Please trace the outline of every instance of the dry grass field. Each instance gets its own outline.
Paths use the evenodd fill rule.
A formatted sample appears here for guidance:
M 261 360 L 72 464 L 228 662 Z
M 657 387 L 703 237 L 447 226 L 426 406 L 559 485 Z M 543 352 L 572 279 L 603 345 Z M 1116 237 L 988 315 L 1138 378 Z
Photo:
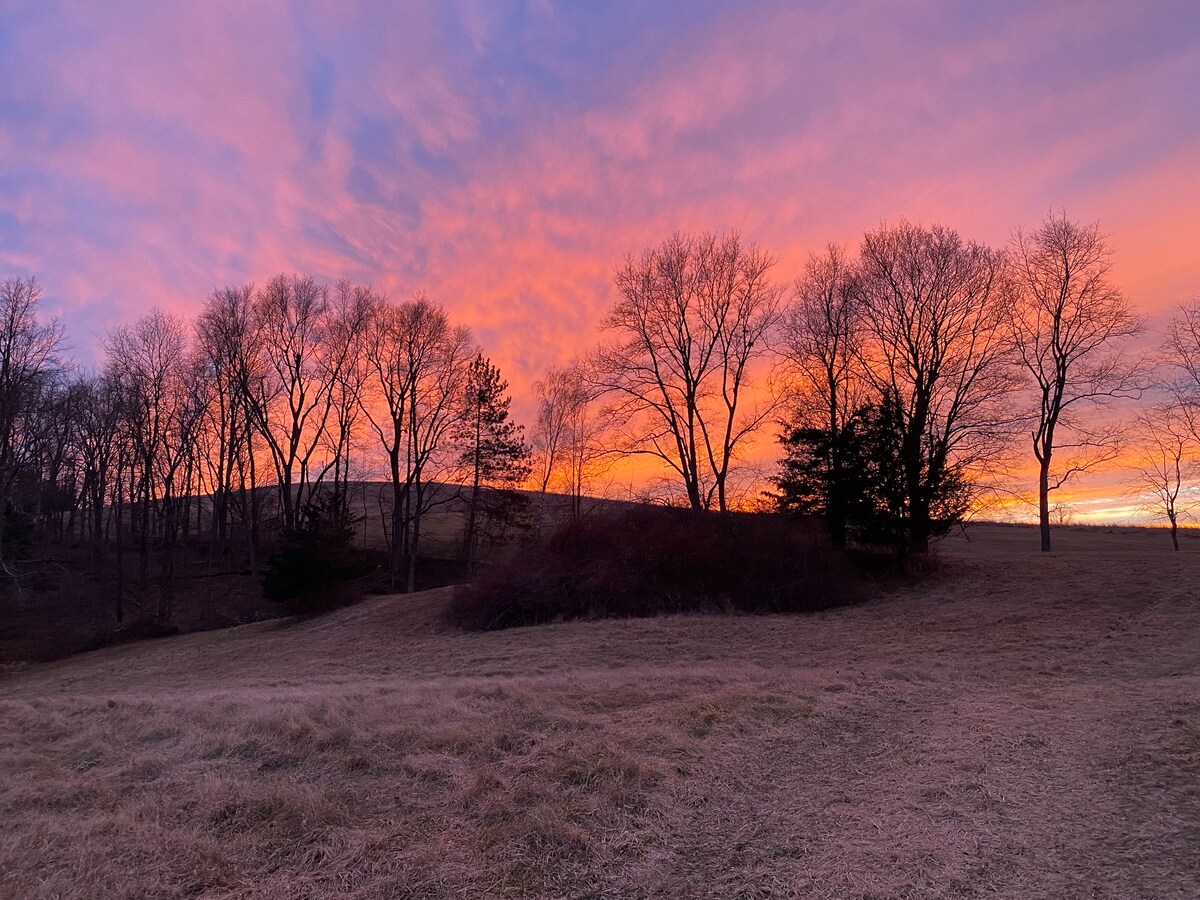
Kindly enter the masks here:
M 1039 555 L 1031 528 L 985 526 L 945 543 L 938 574 L 859 607 L 797 617 L 682 616 L 630 621 L 582 622 L 488 634 L 438 633 L 433 624 L 447 592 L 374 599 L 315 621 L 282 620 L 107 649 L 55 663 L 12 669 L 0 677 L 0 897 L 15 898 L 862 897 L 1194 898 L 1200 895 L 1200 538 L 1189 532 L 1178 555 L 1161 532 L 1061 528 L 1055 554 Z

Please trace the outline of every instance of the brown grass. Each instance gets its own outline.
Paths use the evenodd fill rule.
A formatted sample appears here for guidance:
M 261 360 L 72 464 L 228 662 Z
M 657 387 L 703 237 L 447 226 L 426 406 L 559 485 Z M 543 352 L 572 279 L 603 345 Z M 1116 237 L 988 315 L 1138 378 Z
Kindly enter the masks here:
M 1200 880 L 1200 539 L 1173 555 L 1159 533 L 1064 530 L 1058 553 L 1038 555 L 1029 529 L 985 527 L 946 545 L 942 569 L 931 581 L 860 607 L 796 617 L 687 616 L 566 624 L 485 634 L 437 633 L 433 626 L 447 592 L 371 600 L 321 620 L 272 622 L 109 649 L 56 663 L 11 670 L 0 681 L 0 894 L 4 898 L 212 897 L 1106 897 L 1195 898 Z

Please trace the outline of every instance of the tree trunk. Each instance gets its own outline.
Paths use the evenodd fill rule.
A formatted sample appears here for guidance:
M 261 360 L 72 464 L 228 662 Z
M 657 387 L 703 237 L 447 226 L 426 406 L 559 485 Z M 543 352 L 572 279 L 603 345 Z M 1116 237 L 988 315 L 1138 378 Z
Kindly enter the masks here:
M 841 448 L 839 444 L 840 438 L 835 431 L 831 431 L 830 443 L 831 456 L 828 481 L 826 486 L 828 530 L 831 544 L 835 550 L 845 549 L 847 537 L 847 519 L 843 494 L 844 489 L 843 484 L 844 477 L 841 464 Z
M 1047 552 L 1051 550 L 1050 522 L 1049 513 L 1049 476 L 1050 460 L 1048 456 L 1041 461 L 1039 473 L 1039 521 L 1041 544 L 1041 552 Z
M 392 489 L 391 559 L 389 569 L 389 586 L 392 591 L 397 589 L 400 574 L 402 570 L 406 551 L 407 536 L 405 533 L 403 488 L 400 476 L 398 449 L 390 453 L 390 462 Z
M 416 496 L 417 501 L 414 513 L 411 517 L 411 526 L 410 543 L 407 553 L 407 570 L 406 589 L 410 594 L 416 590 L 416 578 L 421 518 L 422 491 L 418 489 Z
M 124 585 L 123 534 L 122 520 L 123 504 L 123 493 L 121 487 L 121 474 L 118 469 L 117 480 L 115 522 L 116 566 L 116 619 L 118 624 L 123 623 L 124 613 L 123 601 Z
M 482 453 L 481 443 L 482 435 L 482 413 L 478 409 L 475 414 L 476 418 L 475 425 L 472 487 L 469 504 L 464 546 L 464 550 L 466 574 L 469 578 L 473 574 L 474 562 L 476 521 L 481 479 Z
M 469 577 L 473 572 L 474 564 L 475 536 L 477 525 L 477 510 L 480 493 L 479 481 L 477 477 L 473 484 L 470 497 L 464 547 L 465 555 L 466 573 Z

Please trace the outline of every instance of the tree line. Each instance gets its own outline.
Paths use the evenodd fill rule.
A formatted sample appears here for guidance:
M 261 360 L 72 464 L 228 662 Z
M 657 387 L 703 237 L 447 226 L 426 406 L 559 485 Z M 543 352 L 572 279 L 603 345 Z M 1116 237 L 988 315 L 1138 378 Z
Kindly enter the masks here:
M 426 516 L 449 496 L 436 486 L 455 483 L 464 511 L 461 557 L 471 567 L 483 529 L 521 517 L 510 487 L 565 494 L 575 516 L 617 459 L 647 458 L 666 474 L 655 499 L 720 512 L 745 504 L 771 475 L 777 507 L 822 519 L 835 546 L 857 541 L 889 544 L 901 558 L 922 553 L 1025 456 L 1037 465 L 1042 550 L 1050 548 L 1055 491 L 1124 454 L 1135 461 L 1139 490 L 1174 527 L 1186 515 L 1200 440 L 1200 300 L 1180 306 L 1153 354 L 1134 341 L 1147 327 L 1112 279 L 1110 246 L 1099 229 L 1055 213 L 998 249 L 967 239 L 951 228 L 899 222 L 866 232 L 856 251 L 835 244 L 812 256 L 793 284 L 775 280 L 776 257 L 733 233 L 676 234 L 617 265 L 615 298 L 596 347 L 534 383 L 536 413 L 528 435 L 510 418 L 508 385 L 467 328 L 425 295 L 394 302 L 361 285 L 282 274 L 265 283 L 214 290 L 193 322 L 160 310 L 117 328 L 104 340 L 104 364 L 92 373 L 69 364 L 61 325 L 41 314 L 41 288 L 33 279 L 9 279 L 0 286 L 0 572 L 16 592 L 34 539 L 91 546 L 98 564 L 114 568 L 118 620 L 126 591 L 158 584 L 156 615 L 170 620 L 179 547 L 201 542 L 212 559 L 242 560 L 256 577 L 280 541 L 330 523 L 343 532 L 353 524 L 347 500 L 353 481 L 384 478 L 390 503 L 379 511 L 392 587 L 415 588 Z M 774 475 L 750 464 L 749 446 L 771 432 L 780 435 L 785 457 Z
M 430 489 L 438 479 L 464 483 L 469 521 L 463 541 L 469 558 L 488 510 L 486 488 L 514 485 L 528 477 L 528 452 L 519 427 L 508 421 L 507 384 L 465 327 L 453 323 L 443 308 L 422 296 L 394 304 L 368 288 L 341 281 L 331 289 L 310 277 L 281 275 L 262 285 L 214 290 L 193 323 L 158 309 L 113 331 L 104 341 L 105 364 L 96 372 L 78 372 L 64 357 L 62 327 L 40 315 L 41 289 L 35 280 L 9 279 L 0 288 L 0 559 L 11 590 L 21 591 L 19 563 L 30 556 L 31 534 L 56 543 L 70 539 L 94 547 L 96 563 L 114 568 L 116 617 L 120 622 L 127 589 L 145 595 L 151 580 L 157 585 L 156 618 L 171 620 L 178 550 L 191 539 L 203 540 L 211 559 L 244 561 L 255 578 L 278 543 L 331 525 L 336 530 L 350 524 L 349 487 L 384 459 L 392 503 L 382 524 L 393 586 L 414 588 L 423 517 L 446 498 Z
M 789 285 L 772 280 L 776 258 L 734 234 L 679 234 L 623 262 L 616 272 L 617 301 L 603 323 L 607 339 L 575 365 L 573 402 L 595 406 L 592 446 L 600 458 L 643 454 L 663 464 L 681 501 L 695 510 L 726 510 L 764 475 L 744 465 L 749 444 L 767 430 L 780 432 L 785 456 L 773 478 L 775 506 L 822 519 L 836 547 L 852 540 L 891 546 L 900 558 L 927 552 L 931 542 L 984 500 L 1023 501 L 1013 482 L 1033 457 L 1041 548 L 1049 551 L 1056 493 L 1080 476 L 1122 460 L 1132 469 L 1128 491 L 1153 515 L 1167 519 L 1177 548 L 1177 524 L 1195 499 L 1200 440 L 1200 300 L 1181 305 L 1157 341 L 1113 279 L 1111 246 L 1097 224 L 1077 223 L 1059 211 L 995 249 L 948 228 L 900 222 L 865 232 L 856 252 L 835 244 L 810 257 L 802 275 Z M 542 393 L 543 414 L 557 407 L 555 398 Z
M 996 249 L 947 228 L 900 222 L 865 232 L 856 253 L 836 244 L 810 257 L 801 276 L 789 285 L 772 279 L 776 258 L 735 234 L 678 234 L 619 265 L 615 278 L 619 298 L 603 322 L 606 340 L 574 365 L 568 391 L 540 389 L 542 418 L 553 422 L 558 408 L 595 408 L 575 453 L 579 472 L 615 456 L 644 455 L 663 464 L 677 498 L 694 510 L 725 509 L 762 483 L 764 472 L 745 465 L 747 447 L 766 430 L 779 432 L 785 457 L 773 477 L 775 506 L 823 520 L 835 547 L 852 540 L 891 546 L 901 559 L 920 553 L 984 499 L 1024 502 L 1012 483 L 1033 457 L 1041 550 L 1051 549 L 1051 524 L 1062 512 L 1054 497 L 1075 478 L 1122 460 L 1133 469 L 1128 489 L 1149 514 L 1167 519 L 1177 548 L 1177 525 L 1195 499 L 1200 439 L 1200 300 L 1181 305 L 1154 346 L 1146 348 L 1147 324 L 1112 279 L 1112 248 L 1097 224 L 1076 223 L 1060 211 Z

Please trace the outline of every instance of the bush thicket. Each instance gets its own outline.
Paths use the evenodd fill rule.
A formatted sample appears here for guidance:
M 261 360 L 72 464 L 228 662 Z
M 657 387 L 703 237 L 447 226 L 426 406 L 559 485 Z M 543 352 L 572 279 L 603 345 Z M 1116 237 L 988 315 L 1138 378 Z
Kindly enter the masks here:
M 466 630 L 487 630 L 581 618 L 635 617 L 687 611 L 729 611 L 759 613 L 814 611 L 851 603 L 865 596 L 861 583 L 839 555 L 826 545 L 812 526 L 781 515 L 704 513 L 657 507 L 636 507 L 616 514 L 572 522 L 517 557 L 482 572 L 475 582 L 461 589 L 446 612 L 446 624 Z

